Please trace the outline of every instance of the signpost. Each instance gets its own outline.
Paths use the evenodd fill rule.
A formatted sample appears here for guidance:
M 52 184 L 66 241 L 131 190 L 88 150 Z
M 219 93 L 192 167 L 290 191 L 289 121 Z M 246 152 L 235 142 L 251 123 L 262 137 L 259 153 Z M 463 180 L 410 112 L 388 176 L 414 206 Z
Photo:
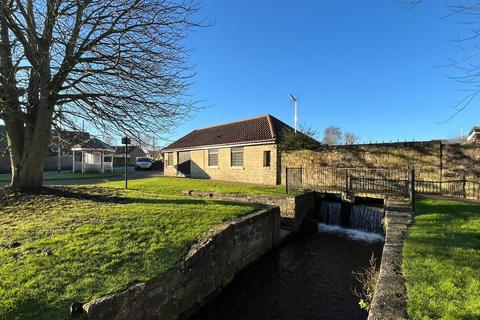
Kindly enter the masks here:
M 128 189 L 128 170 L 127 165 L 128 167 L 128 158 L 127 160 L 128 151 L 127 153 L 128 145 L 132 141 L 126 136 L 122 138 L 121 143 L 125 145 L 124 164 L 125 185 L 125 189 Z

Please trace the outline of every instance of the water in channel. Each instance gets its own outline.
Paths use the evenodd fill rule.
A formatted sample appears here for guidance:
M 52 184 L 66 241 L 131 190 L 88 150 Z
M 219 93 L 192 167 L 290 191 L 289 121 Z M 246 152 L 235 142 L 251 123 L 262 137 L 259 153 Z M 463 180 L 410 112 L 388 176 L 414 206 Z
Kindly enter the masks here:
M 258 319 L 286 320 L 297 319 L 367 319 L 367 313 L 359 308 L 358 298 L 352 294 L 352 289 L 359 286 L 352 274 L 352 270 L 358 271 L 368 266 L 368 261 L 373 251 L 380 264 L 383 240 L 381 235 L 349 230 L 339 226 L 319 225 L 319 232 L 315 234 L 297 234 L 280 247 L 271 252 L 241 273 L 214 299 L 192 318 L 196 320 L 213 319 L 245 320 Z

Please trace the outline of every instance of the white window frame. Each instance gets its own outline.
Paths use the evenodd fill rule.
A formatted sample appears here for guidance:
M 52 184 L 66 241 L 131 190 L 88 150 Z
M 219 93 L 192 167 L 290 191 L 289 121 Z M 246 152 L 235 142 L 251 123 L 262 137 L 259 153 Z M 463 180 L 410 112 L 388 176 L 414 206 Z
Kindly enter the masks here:
M 208 167 L 212 167 L 217 168 L 219 167 L 219 149 L 208 149 L 207 154 L 208 152 L 208 157 L 207 161 L 208 163 Z M 212 164 L 211 161 L 211 156 L 212 154 L 216 155 L 216 164 Z
M 230 149 L 230 166 L 233 168 L 243 168 L 244 166 L 244 147 L 233 147 L 231 148 Z M 235 153 L 239 153 L 240 149 L 241 150 L 242 158 L 242 164 L 240 165 L 234 165 L 233 162 L 233 154 Z
M 174 166 L 173 162 L 174 162 L 173 152 L 167 152 L 167 167 L 172 167 Z

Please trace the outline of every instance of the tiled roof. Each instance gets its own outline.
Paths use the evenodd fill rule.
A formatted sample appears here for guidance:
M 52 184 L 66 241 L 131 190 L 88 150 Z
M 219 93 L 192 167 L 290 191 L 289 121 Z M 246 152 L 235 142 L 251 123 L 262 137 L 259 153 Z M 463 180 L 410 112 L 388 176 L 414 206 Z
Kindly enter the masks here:
M 114 149 L 116 154 L 124 155 L 125 153 L 125 146 L 113 146 L 113 150 Z M 139 147 L 134 145 L 129 145 L 127 148 L 127 152 L 128 154 L 135 150 L 135 149 Z
M 107 150 L 113 150 L 113 148 L 109 145 L 102 141 L 96 138 L 91 138 L 82 143 L 74 145 L 72 149 L 88 149 Z
M 290 126 L 270 115 L 264 115 L 247 119 L 195 130 L 164 148 L 164 150 L 182 149 L 196 147 L 229 144 L 250 143 L 268 141 L 277 142 L 282 138 L 284 130 L 293 130 Z

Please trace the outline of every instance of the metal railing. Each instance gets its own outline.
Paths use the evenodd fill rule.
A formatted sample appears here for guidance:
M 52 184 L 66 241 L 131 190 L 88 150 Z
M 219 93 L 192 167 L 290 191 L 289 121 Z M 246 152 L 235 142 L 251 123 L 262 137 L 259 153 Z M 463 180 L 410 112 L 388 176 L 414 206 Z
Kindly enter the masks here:
M 463 179 L 445 181 L 425 180 L 416 180 L 415 168 L 401 169 L 386 169 L 352 168 L 318 167 L 313 170 L 308 170 L 308 176 L 304 177 L 305 173 L 302 168 L 286 168 L 286 188 L 288 193 L 300 188 L 307 188 L 327 192 L 345 192 L 348 194 L 364 193 L 403 196 L 414 200 L 414 193 L 420 193 L 441 195 L 474 199 L 480 199 L 480 182 L 471 180 Z
M 357 168 L 339 168 L 326 167 L 322 168 L 317 168 L 313 174 L 304 184 L 311 188 L 324 191 L 341 191 L 349 193 L 375 193 L 397 195 L 403 195 L 407 196 L 409 191 L 409 173 L 407 169 L 379 169 Z
M 449 196 L 454 197 L 459 197 L 471 199 L 480 199 L 480 182 L 469 180 L 465 179 L 442 181 L 438 181 L 416 180 L 416 189 L 418 193 L 428 194 Z

